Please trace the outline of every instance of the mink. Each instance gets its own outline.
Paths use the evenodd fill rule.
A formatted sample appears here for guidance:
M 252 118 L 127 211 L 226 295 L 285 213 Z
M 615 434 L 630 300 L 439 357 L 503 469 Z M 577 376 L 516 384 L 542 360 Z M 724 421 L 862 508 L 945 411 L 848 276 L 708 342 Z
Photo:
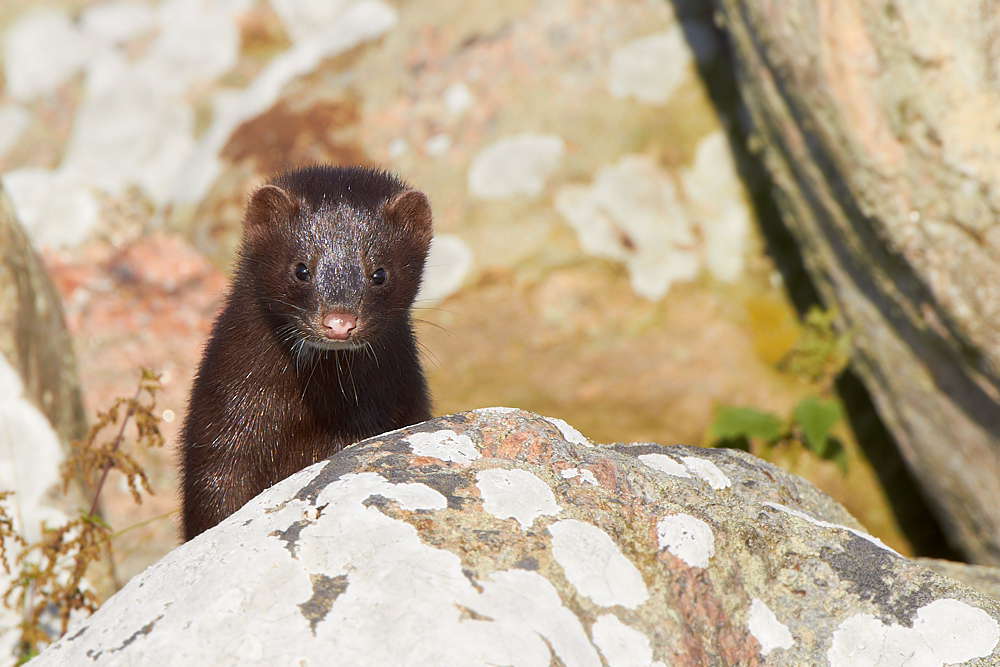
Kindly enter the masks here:
M 430 400 L 409 312 L 417 294 L 432 235 L 432 215 L 427 197 L 387 172 L 360 167 L 314 166 L 274 177 L 250 196 L 243 221 L 241 247 L 224 307 L 216 320 L 192 388 L 180 448 L 183 536 L 188 541 L 221 521 L 269 486 L 359 440 L 430 419 Z

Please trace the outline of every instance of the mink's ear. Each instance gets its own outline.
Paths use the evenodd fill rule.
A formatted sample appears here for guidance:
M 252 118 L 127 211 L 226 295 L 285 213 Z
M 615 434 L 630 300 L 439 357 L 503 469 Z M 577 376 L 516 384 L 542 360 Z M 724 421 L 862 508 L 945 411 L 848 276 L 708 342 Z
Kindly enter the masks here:
M 257 234 L 291 219 L 297 209 L 297 205 L 286 191 L 274 185 L 267 184 L 254 191 L 247 206 L 243 223 L 244 231 L 248 234 Z
M 425 253 L 429 247 L 433 232 L 432 215 L 430 204 L 425 194 L 416 190 L 408 190 L 396 196 L 385 205 L 384 211 L 386 219 L 405 228 L 409 237 L 415 240 Z

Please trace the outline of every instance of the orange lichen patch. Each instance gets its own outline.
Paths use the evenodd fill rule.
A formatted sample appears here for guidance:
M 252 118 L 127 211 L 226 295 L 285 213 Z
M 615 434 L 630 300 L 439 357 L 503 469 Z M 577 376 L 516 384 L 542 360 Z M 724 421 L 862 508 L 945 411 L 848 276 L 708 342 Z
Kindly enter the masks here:
M 583 468 L 591 471 L 602 487 L 611 490 L 617 489 L 617 466 L 611 461 L 607 459 L 600 459 L 595 461 L 591 461 Z
M 414 456 L 410 458 L 408 467 L 412 468 L 416 468 L 428 466 L 432 466 L 439 467 L 443 464 L 448 466 L 448 462 L 444 462 L 440 459 L 430 456 Z M 457 467 L 467 467 L 467 464 L 453 464 Z
M 483 456 L 536 463 L 546 463 L 551 459 L 552 453 L 551 443 L 546 440 L 539 438 L 533 433 L 522 431 L 518 431 L 509 434 L 500 441 L 482 449 Z
M 702 647 L 692 646 L 686 661 L 682 660 L 679 664 L 759 665 L 758 644 L 743 626 L 735 624 L 723 608 L 720 595 L 716 593 L 706 570 L 688 567 L 678 559 L 671 568 L 673 577 L 668 594 L 674 598 L 672 605 L 681 616 L 682 625 L 687 629 L 686 636 L 693 637 L 714 638 L 714 650 L 710 654 Z M 703 645 L 711 645 L 707 640 Z

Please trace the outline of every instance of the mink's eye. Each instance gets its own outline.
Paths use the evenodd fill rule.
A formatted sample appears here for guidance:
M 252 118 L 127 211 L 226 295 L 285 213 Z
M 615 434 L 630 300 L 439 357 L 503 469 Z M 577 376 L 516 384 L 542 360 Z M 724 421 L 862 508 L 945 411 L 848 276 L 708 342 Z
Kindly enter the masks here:
M 382 268 L 377 268 L 372 274 L 370 278 L 372 285 L 381 285 L 386 282 L 387 276 L 386 271 Z
M 307 267 L 304 263 L 300 263 L 295 267 L 294 274 L 296 279 L 302 282 L 309 282 L 311 275 Z

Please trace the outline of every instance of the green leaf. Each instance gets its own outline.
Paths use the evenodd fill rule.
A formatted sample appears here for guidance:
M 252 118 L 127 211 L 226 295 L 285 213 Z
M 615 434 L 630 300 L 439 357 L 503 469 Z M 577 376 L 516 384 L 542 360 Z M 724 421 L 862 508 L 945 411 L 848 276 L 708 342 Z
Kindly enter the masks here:
M 830 430 L 842 417 L 842 412 L 836 401 L 819 398 L 815 396 L 809 396 L 798 403 L 794 410 L 794 419 L 801 428 L 806 445 L 815 453 L 822 456 L 826 448 L 826 444 Z
M 757 438 L 770 443 L 779 439 L 782 435 L 782 420 L 772 413 L 745 407 L 723 407 L 716 410 L 715 417 L 709 428 L 709 435 L 712 440 L 732 440 L 740 438 Z

